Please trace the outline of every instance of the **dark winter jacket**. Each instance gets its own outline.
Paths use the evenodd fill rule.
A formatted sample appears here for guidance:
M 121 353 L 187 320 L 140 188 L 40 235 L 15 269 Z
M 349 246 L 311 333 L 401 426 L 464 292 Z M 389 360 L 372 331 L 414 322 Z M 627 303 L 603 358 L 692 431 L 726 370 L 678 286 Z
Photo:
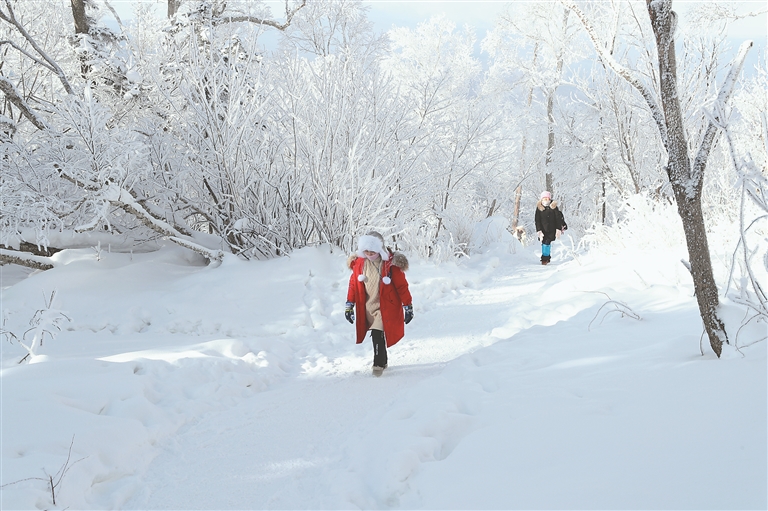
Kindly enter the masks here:
M 543 232 L 542 244 L 549 244 L 556 239 L 556 230 L 566 231 L 567 227 L 562 213 L 557 207 L 557 201 L 551 201 L 549 206 L 545 207 L 540 200 L 536 206 L 535 217 L 536 232 Z
M 404 316 L 403 305 L 412 305 L 412 299 L 404 272 L 408 269 L 408 260 L 403 254 L 390 251 L 389 261 L 382 261 L 379 291 L 380 308 L 387 348 L 393 346 L 404 336 Z M 366 308 L 366 296 L 365 283 L 357 278 L 362 274 L 366 259 L 353 254 L 348 259 L 347 263 L 352 272 L 349 282 L 347 301 L 355 303 L 356 343 L 362 343 L 368 329 L 365 312 Z

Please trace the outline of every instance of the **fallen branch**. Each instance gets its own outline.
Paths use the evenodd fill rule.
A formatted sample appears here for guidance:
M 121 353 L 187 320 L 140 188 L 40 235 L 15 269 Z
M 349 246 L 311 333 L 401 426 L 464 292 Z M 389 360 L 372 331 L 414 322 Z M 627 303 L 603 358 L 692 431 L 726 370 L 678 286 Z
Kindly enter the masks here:
M 6 249 L 0 249 L 0 263 L 5 264 L 15 264 L 33 269 L 44 270 L 52 269 L 54 266 L 53 261 L 48 257 L 34 255 L 24 252 Z

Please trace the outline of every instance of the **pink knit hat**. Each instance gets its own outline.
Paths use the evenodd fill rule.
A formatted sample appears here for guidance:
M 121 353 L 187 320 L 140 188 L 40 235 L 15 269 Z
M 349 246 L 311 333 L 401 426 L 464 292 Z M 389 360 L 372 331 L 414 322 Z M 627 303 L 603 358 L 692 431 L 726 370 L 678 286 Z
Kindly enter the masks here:
M 540 198 L 543 199 L 550 199 L 551 201 L 551 193 L 548 191 L 543 191 L 541 194 Z

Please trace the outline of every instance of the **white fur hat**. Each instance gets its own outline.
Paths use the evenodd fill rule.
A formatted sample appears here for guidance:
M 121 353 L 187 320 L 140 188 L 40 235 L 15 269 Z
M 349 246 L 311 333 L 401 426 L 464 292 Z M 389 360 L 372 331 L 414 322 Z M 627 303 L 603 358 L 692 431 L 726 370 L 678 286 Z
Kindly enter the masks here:
M 384 261 L 389 260 L 389 253 L 384 246 L 383 236 L 380 233 L 372 231 L 358 238 L 358 248 L 357 253 L 358 257 L 365 257 L 364 251 L 378 252 Z

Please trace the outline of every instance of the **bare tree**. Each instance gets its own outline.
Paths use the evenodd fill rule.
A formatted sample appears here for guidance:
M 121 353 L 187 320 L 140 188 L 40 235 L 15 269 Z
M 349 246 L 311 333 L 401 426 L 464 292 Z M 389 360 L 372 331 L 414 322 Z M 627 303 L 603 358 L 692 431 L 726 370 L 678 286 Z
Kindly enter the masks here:
M 728 340 L 724 325 L 718 314 L 719 301 L 717 285 L 714 278 L 701 202 L 704 172 L 709 154 L 719 129 L 720 117 L 733 90 L 751 42 L 743 44 L 719 93 L 714 109 L 714 116 L 705 131 L 694 159 L 690 159 L 677 85 L 677 65 L 675 55 L 675 32 L 677 16 L 671 7 L 671 0 L 646 0 L 650 21 L 656 40 L 659 71 L 659 90 L 661 106 L 657 103 L 654 95 L 637 74 L 623 67 L 606 51 L 590 21 L 572 0 L 560 0 L 579 17 L 592 41 L 597 52 L 606 65 L 628 81 L 641 93 L 652 113 L 664 143 L 668 158 L 666 169 L 677 203 L 678 211 L 683 223 L 689 257 L 688 268 L 693 278 L 694 288 L 700 313 L 713 350 L 719 358 L 722 351 L 722 344 Z

